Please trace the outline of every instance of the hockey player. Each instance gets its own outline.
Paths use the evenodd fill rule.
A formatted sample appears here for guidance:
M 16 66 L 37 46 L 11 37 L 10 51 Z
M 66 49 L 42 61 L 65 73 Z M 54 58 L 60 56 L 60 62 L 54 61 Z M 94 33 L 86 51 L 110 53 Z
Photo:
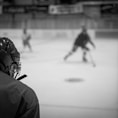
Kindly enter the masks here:
M 91 51 L 90 50 L 87 46 L 88 42 L 89 43 L 95 48 L 95 46 L 93 42 L 91 41 L 90 37 L 87 32 L 87 30 L 85 26 L 82 27 L 82 32 L 78 35 L 73 45 L 72 49 L 64 58 L 64 60 L 68 60 L 66 59 L 73 54 L 75 52 L 76 52 L 79 47 L 83 50 L 83 57 L 82 58 L 84 62 L 87 62 L 88 61 L 86 57 L 87 51 Z
M 24 28 L 23 31 L 22 39 L 23 43 L 23 48 L 24 50 L 27 46 L 31 52 L 32 50 L 32 48 L 30 43 L 31 37 L 31 35 L 27 32 L 27 28 Z
M 40 113 L 39 108 L 39 102 L 35 93 L 32 89 L 18 80 L 16 78 L 19 73 L 21 68 L 20 61 L 20 55 L 12 41 L 10 39 L 3 37 L 1 38 L 0 39 L 0 118 L 40 118 L 39 113 Z

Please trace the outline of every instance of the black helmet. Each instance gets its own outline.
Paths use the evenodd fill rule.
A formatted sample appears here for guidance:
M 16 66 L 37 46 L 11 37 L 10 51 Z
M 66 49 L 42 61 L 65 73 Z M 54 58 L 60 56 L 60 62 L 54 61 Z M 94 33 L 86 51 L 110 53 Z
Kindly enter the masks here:
M 17 50 L 13 42 L 8 38 L 4 37 L 0 37 L 0 70 L 15 78 L 16 78 L 16 77 L 19 73 L 21 69 L 20 58 L 20 54 Z

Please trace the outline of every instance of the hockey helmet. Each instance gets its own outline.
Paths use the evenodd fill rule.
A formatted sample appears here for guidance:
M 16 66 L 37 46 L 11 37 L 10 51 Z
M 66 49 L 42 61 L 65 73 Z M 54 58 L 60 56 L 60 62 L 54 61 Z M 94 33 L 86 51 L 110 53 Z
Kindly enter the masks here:
M 0 37 L 0 70 L 15 78 L 16 78 L 16 77 L 19 73 L 21 69 L 20 58 L 20 54 L 17 50 L 13 42 L 8 38 L 4 37 Z

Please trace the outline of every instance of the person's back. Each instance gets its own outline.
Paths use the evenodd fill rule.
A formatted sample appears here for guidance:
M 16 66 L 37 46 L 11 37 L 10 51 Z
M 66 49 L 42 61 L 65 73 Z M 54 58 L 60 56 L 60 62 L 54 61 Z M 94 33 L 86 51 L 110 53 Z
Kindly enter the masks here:
M 12 48 L 15 46 L 6 39 L 8 38 L 0 38 L 0 74 L 0 118 L 40 118 L 39 113 L 39 103 L 37 97 L 35 93 L 31 88 L 19 81 L 15 79 L 15 78 L 17 74 L 14 76 L 14 73 L 17 72 L 18 66 L 17 68 L 15 67 L 19 65 L 17 62 L 18 59 L 16 59 L 13 61 L 12 59 L 15 57 L 19 58 L 19 54 L 16 49 Z M 7 53 L 8 52 L 7 50 L 8 46 L 10 51 L 10 49 L 12 50 L 8 53 L 12 53 L 12 55 Z M 3 42 L 2 44 L 1 40 L 5 40 Z M 15 54 L 13 57 L 13 58 L 11 58 L 13 54 Z M 2 48 L 5 47 L 7 48 Z M 13 65 L 15 64 L 16 66 Z M 14 70 L 15 69 L 17 70 Z
M 79 46 L 83 46 L 87 44 L 88 43 L 90 39 L 88 34 L 86 33 L 81 32 L 78 36 L 77 39 L 76 39 L 74 44 Z

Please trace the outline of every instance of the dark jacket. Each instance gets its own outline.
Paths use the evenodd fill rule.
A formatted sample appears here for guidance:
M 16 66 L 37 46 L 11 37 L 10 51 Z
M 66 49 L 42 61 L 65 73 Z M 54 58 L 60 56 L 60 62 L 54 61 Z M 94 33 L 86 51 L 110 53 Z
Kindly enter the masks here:
M 92 41 L 90 39 L 89 35 L 86 33 L 81 32 L 76 39 L 74 43 L 74 45 L 80 46 L 84 47 L 87 43 L 91 43 L 93 45 Z
M 36 95 L 34 91 L 30 88 L 24 84 L 19 81 L 12 78 L 6 74 L 0 71 L 0 118 L 37 118 L 41 117 L 39 115 L 39 103 Z

